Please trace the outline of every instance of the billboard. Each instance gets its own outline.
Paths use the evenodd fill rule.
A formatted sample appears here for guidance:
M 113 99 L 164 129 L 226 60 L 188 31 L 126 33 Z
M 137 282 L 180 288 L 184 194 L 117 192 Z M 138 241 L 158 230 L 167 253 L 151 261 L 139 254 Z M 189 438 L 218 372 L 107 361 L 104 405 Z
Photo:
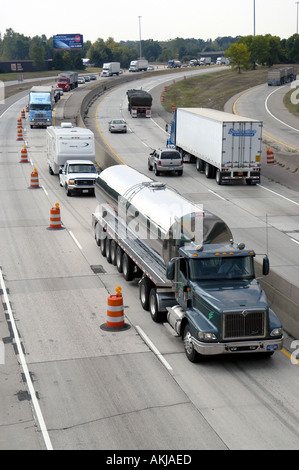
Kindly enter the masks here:
M 54 49 L 59 50 L 81 50 L 83 47 L 83 35 L 79 34 L 61 34 L 57 35 L 53 35 L 53 45 Z

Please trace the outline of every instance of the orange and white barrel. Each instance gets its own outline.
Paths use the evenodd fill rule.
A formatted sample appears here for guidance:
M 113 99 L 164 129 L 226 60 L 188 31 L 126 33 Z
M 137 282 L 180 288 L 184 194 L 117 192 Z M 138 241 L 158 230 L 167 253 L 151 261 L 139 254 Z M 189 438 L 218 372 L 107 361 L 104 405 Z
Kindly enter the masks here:
M 28 161 L 28 155 L 26 146 L 25 145 L 23 149 L 21 149 L 21 158 L 20 162 L 23 163 L 27 163 Z
M 274 164 L 274 157 L 273 150 L 272 152 L 268 146 L 267 151 L 267 164 Z
M 61 221 L 60 212 L 59 203 L 56 203 L 54 207 L 51 208 L 50 213 L 50 228 L 61 228 Z
M 17 141 L 23 141 L 23 134 L 21 126 L 19 129 L 18 127 L 17 134 Z
M 25 119 L 25 112 L 24 108 L 21 112 L 21 118 L 24 119 Z
M 38 173 L 36 168 L 35 167 L 31 174 L 30 187 L 33 188 L 39 188 L 39 180 Z
M 121 294 L 121 288 L 116 288 L 117 294 L 108 296 L 107 311 L 107 316 L 106 323 L 107 327 L 113 328 L 117 328 L 125 326 L 124 317 L 123 298 Z

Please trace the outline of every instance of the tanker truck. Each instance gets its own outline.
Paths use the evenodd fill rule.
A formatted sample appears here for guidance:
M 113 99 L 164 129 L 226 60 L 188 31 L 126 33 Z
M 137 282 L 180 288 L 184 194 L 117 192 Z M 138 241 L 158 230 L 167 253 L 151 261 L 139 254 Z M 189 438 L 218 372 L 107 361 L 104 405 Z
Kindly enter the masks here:
M 244 353 L 262 353 L 270 356 L 274 351 L 282 348 L 283 339 L 282 326 L 278 318 L 270 308 L 265 294 L 255 276 L 254 267 L 255 252 L 251 249 L 246 249 L 243 243 L 234 243 L 229 227 L 223 220 L 186 199 L 173 189 L 144 175 L 125 165 L 116 165 L 103 170 L 97 178 L 95 189 L 98 206 L 91 218 L 96 241 L 103 256 L 114 265 L 127 281 L 139 279 L 139 294 L 142 308 L 149 311 L 154 322 L 167 321 L 178 336 L 182 338 L 187 357 L 192 363 L 209 355 Z M 263 254 L 263 276 L 269 273 L 269 259 Z

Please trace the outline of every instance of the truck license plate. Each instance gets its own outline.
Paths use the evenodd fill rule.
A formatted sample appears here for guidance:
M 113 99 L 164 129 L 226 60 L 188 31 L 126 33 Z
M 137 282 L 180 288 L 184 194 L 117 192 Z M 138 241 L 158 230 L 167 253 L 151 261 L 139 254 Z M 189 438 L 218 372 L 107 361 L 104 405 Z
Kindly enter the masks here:
M 267 351 L 274 351 L 278 349 L 278 345 L 276 344 L 272 344 L 274 345 L 267 345 Z
M 82 192 L 84 193 L 86 193 L 90 190 L 86 189 L 83 189 Z

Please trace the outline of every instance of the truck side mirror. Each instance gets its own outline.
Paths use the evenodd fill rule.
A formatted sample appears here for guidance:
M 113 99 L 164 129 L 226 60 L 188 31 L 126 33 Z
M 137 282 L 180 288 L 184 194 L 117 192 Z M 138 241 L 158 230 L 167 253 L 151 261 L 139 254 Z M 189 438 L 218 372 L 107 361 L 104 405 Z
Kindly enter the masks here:
M 270 271 L 270 265 L 268 256 L 265 256 L 263 259 L 263 271 L 262 271 L 264 276 L 268 275 Z
M 168 132 L 168 124 L 166 124 L 165 127 L 165 131 Z
M 170 261 L 167 266 L 166 275 L 167 279 L 173 281 L 175 276 L 175 263 L 172 261 Z

